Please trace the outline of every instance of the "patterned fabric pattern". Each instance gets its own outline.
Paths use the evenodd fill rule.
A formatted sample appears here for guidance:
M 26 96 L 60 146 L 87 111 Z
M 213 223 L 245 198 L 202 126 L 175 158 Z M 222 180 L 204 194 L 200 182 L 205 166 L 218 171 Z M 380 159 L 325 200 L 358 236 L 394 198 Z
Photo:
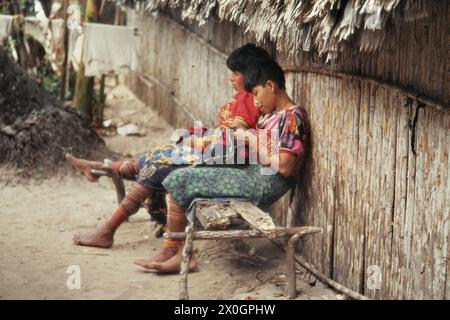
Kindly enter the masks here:
M 309 142 L 310 127 L 306 111 L 301 106 L 294 106 L 277 113 L 267 114 L 260 117 L 257 125 L 257 129 L 262 130 L 278 130 L 278 146 L 281 151 L 288 151 L 298 155 L 305 153 L 305 144 Z M 268 138 L 268 144 L 271 142 Z
M 305 144 L 309 142 L 310 127 L 308 119 L 308 115 L 304 109 L 300 107 L 293 107 L 295 108 L 288 109 L 284 112 L 280 120 L 279 131 L 280 129 L 280 145 L 279 143 L 280 150 L 288 150 L 298 155 L 305 153 Z
M 285 193 L 296 179 L 295 176 L 286 178 L 277 173 L 271 175 L 261 174 L 263 170 L 271 170 L 258 164 L 253 164 L 245 167 L 217 167 L 213 166 L 203 167 L 188 167 L 174 171 L 163 181 L 163 185 L 179 205 L 187 207 L 196 198 L 246 198 L 256 205 L 262 207 L 272 204 Z M 284 150 L 299 155 L 303 155 L 305 150 L 304 145 L 309 137 L 309 125 L 306 112 L 298 105 L 280 112 L 261 116 L 257 129 L 265 130 L 278 129 L 280 151 Z
M 179 205 L 186 207 L 196 198 L 246 198 L 252 201 L 256 205 L 262 207 L 269 205 L 274 202 L 286 192 L 295 180 L 292 178 L 284 178 L 278 174 L 266 175 L 262 175 L 260 170 L 265 170 L 260 164 L 254 164 L 243 167 L 217 167 L 213 166 L 195 167 L 186 167 L 172 172 L 162 183 L 166 189 Z
M 178 167 L 182 167 L 174 165 L 171 155 L 172 149 L 173 147 L 171 145 L 167 145 L 162 148 L 147 153 L 140 157 L 139 162 L 139 174 L 136 180 L 139 184 L 156 191 L 163 191 L 164 189 L 161 183 L 167 175 Z
M 192 150 L 189 146 L 185 146 L 182 143 L 177 145 L 166 145 L 161 148 L 147 153 L 140 157 L 139 162 L 139 174 L 135 181 L 140 184 L 153 190 L 153 195 L 146 200 L 150 203 L 149 207 L 156 211 L 164 210 L 163 204 L 165 204 L 157 194 L 165 191 L 162 182 L 172 171 L 190 164 L 198 163 L 204 148 L 195 148 Z M 229 124 L 232 123 L 235 118 L 244 123 L 249 127 L 255 128 L 259 115 L 259 111 L 255 106 L 253 100 L 253 95 L 246 92 L 239 92 L 234 96 L 232 101 L 219 109 L 218 122 L 219 128 L 230 128 Z M 180 159 L 176 159 L 178 163 L 174 163 L 174 158 L 177 154 L 182 155 Z M 202 134 L 205 134 L 205 128 L 202 128 Z

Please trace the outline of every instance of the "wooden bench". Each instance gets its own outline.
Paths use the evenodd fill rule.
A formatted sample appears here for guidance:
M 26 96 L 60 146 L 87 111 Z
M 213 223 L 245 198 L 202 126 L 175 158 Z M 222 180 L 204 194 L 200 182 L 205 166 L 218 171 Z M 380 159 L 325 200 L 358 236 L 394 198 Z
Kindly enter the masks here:
M 188 269 L 194 240 L 225 240 L 234 239 L 267 238 L 271 239 L 284 238 L 286 245 L 286 263 L 287 285 L 286 294 L 291 299 L 295 298 L 297 294 L 296 284 L 295 253 L 295 243 L 304 236 L 322 232 L 321 228 L 305 226 L 299 227 L 284 227 L 276 226 L 269 214 L 264 212 L 247 200 L 243 199 L 194 199 L 195 207 L 194 216 L 184 232 L 165 233 L 164 237 L 176 240 L 185 240 L 185 245 L 183 249 L 183 257 L 180 276 L 179 300 L 189 300 L 188 289 Z M 99 176 L 107 176 L 111 178 L 115 187 L 117 198 L 119 205 L 125 195 L 125 188 L 123 180 L 113 168 L 91 169 L 92 174 Z M 165 229 L 165 220 L 151 211 L 146 207 L 153 221 L 156 221 L 156 236 L 160 237 Z M 195 230 L 199 223 L 203 230 Z M 291 207 L 288 215 L 292 215 Z
M 185 232 L 178 232 L 166 233 L 164 237 L 175 240 L 185 240 L 185 245 L 183 249 L 183 257 L 180 274 L 179 300 L 185 300 L 189 299 L 187 278 L 188 280 L 188 268 L 194 240 L 226 240 L 233 239 L 266 238 L 272 239 L 277 238 L 282 238 L 286 239 L 286 262 L 287 284 L 286 294 L 291 300 L 297 296 L 296 281 L 295 254 L 295 244 L 303 236 L 322 232 L 321 228 L 304 226 L 300 227 L 280 227 L 275 225 L 271 217 L 247 200 L 241 199 L 195 199 L 195 215 L 186 228 Z M 197 230 L 200 224 L 204 230 Z M 236 229 L 236 225 L 240 226 Z

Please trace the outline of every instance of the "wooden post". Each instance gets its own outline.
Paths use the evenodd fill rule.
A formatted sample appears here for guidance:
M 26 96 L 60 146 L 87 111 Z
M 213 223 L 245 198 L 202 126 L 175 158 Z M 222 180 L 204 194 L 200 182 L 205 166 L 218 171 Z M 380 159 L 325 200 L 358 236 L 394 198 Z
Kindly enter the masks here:
M 84 66 L 81 61 L 77 76 L 75 92 L 75 96 L 74 99 L 76 107 L 90 119 L 93 120 L 93 107 L 92 103 L 94 82 L 94 77 L 89 77 L 85 76 L 84 71 Z M 85 18 L 84 22 L 96 22 L 98 19 L 98 1 L 92 0 L 87 0 L 86 7 Z
M 182 255 L 183 255 L 182 263 L 181 264 L 180 277 L 179 292 L 180 290 L 179 299 L 182 300 L 189 300 L 188 289 L 188 284 L 187 284 L 189 269 L 189 265 L 191 257 L 192 251 L 194 224 L 195 223 L 191 222 L 186 229 L 187 236 L 186 237 L 186 241 L 184 246 Z
M 293 299 L 297 297 L 296 277 L 295 245 L 300 238 L 303 234 L 300 232 L 290 238 L 287 243 L 287 249 L 286 253 L 287 259 L 286 263 L 287 285 L 287 294 L 289 299 Z
M 121 11 L 120 7 L 116 2 L 115 11 L 114 25 L 120 25 L 120 17 Z M 119 78 L 117 74 L 115 74 L 114 77 L 115 81 L 115 85 L 118 85 L 119 83 Z
M 67 25 L 68 14 L 67 13 L 68 4 L 68 0 L 64 0 L 62 8 L 63 12 L 64 22 L 64 58 L 62 72 L 61 76 L 60 93 L 60 101 L 64 101 L 65 97 L 66 85 L 66 80 L 68 72 L 67 73 L 68 63 L 68 51 L 69 35 L 69 31 Z
M 101 77 L 100 81 L 99 96 L 99 100 L 95 106 L 94 109 L 94 122 L 95 126 L 99 127 L 103 127 L 103 116 L 106 97 L 105 92 L 105 82 L 106 78 L 105 74 L 102 74 Z M 101 0 L 101 3 L 98 12 L 98 17 L 99 21 L 102 21 L 102 14 L 104 9 L 106 5 L 106 0 Z M 118 23 L 113 23 L 116 24 Z
M 76 86 L 75 100 L 75 104 L 80 111 L 87 116 L 91 121 L 93 117 L 92 110 L 92 101 L 93 95 L 94 77 L 89 77 L 85 76 L 84 72 L 85 68 L 84 64 L 81 62 L 77 75 Z
M 19 15 L 21 22 L 19 23 L 14 23 L 11 36 L 14 40 L 14 49 L 16 53 L 15 59 L 17 59 L 16 62 L 26 70 L 28 69 L 28 59 L 29 59 L 25 45 L 25 42 L 23 28 L 23 20 L 25 17 L 21 14 L 20 9 L 20 4 L 16 1 L 10 1 L 8 8 L 8 13 L 11 15 Z
M 103 127 L 103 122 L 104 104 L 106 99 L 105 90 L 105 78 L 106 78 L 105 74 L 102 74 L 100 79 L 99 98 L 94 107 L 93 114 L 93 121 L 95 126 L 98 127 Z

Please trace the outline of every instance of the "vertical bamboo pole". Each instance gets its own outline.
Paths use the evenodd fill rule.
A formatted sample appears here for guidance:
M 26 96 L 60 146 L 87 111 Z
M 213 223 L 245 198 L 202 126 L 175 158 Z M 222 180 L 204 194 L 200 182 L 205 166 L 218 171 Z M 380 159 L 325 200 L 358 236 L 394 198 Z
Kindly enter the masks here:
M 296 276 L 296 271 L 295 250 L 295 246 L 296 242 L 300 239 L 302 235 L 300 232 L 288 239 L 287 243 L 286 258 L 287 258 L 286 263 L 287 285 L 287 295 L 289 299 L 295 299 L 297 295 Z
M 81 63 L 77 75 L 75 94 L 75 104 L 78 109 L 92 120 L 93 118 L 93 108 L 92 101 L 93 95 L 94 77 L 89 77 L 85 76 L 84 71 L 85 67 L 81 61 Z M 87 0 L 86 5 L 85 17 L 84 22 L 94 22 L 98 20 L 98 5 L 97 1 L 93 0 Z
M 94 122 L 95 126 L 99 127 L 103 127 L 103 118 L 104 106 L 106 98 L 105 93 L 105 82 L 106 78 L 105 74 L 102 74 L 101 77 L 100 81 L 99 96 L 99 100 L 96 105 L 95 107 L 94 114 L 95 114 L 94 118 Z M 101 0 L 101 4 L 99 10 L 98 16 L 99 20 L 101 20 L 103 11 L 106 4 L 106 0 Z
M 68 70 L 68 55 L 69 31 L 67 25 L 68 14 L 67 13 L 68 4 L 68 0 L 64 0 L 62 8 L 63 12 L 64 22 L 64 58 L 62 72 L 61 76 L 60 93 L 60 101 L 64 101 L 65 97 L 66 85 L 66 80 L 68 73 L 67 68 Z
M 181 266 L 180 275 L 180 281 L 179 288 L 180 292 L 179 297 L 180 300 L 188 300 L 189 298 L 188 291 L 188 287 L 187 280 L 188 282 L 189 265 L 191 257 L 192 251 L 193 238 L 194 224 L 195 223 L 191 222 L 186 229 L 187 236 L 186 237 L 186 241 L 184 246 L 182 255 L 183 255 Z

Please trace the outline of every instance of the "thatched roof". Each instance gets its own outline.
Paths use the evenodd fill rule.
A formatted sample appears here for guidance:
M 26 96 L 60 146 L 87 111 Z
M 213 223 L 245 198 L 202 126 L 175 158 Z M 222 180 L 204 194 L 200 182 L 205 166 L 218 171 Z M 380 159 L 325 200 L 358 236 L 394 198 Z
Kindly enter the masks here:
M 380 48 L 386 36 L 389 27 L 428 16 L 426 0 L 194 0 L 190 1 L 176 0 L 116 0 L 122 4 L 132 7 L 141 12 L 148 13 L 163 11 L 168 8 L 181 10 L 181 16 L 184 20 L 202 25 L 210 19 L 218 19 L 234 22 L 243 28 L 245 32 L 251 32 L 259 43 L 264 43 L 267 39 L 277 44 L 277 49 L 291 55 L 301 50 L 308 51 L 315 50 L 321 55 L 326 54 L 329 59 L 337 52 L 350 45 L 362 51 L 374 51 Z

